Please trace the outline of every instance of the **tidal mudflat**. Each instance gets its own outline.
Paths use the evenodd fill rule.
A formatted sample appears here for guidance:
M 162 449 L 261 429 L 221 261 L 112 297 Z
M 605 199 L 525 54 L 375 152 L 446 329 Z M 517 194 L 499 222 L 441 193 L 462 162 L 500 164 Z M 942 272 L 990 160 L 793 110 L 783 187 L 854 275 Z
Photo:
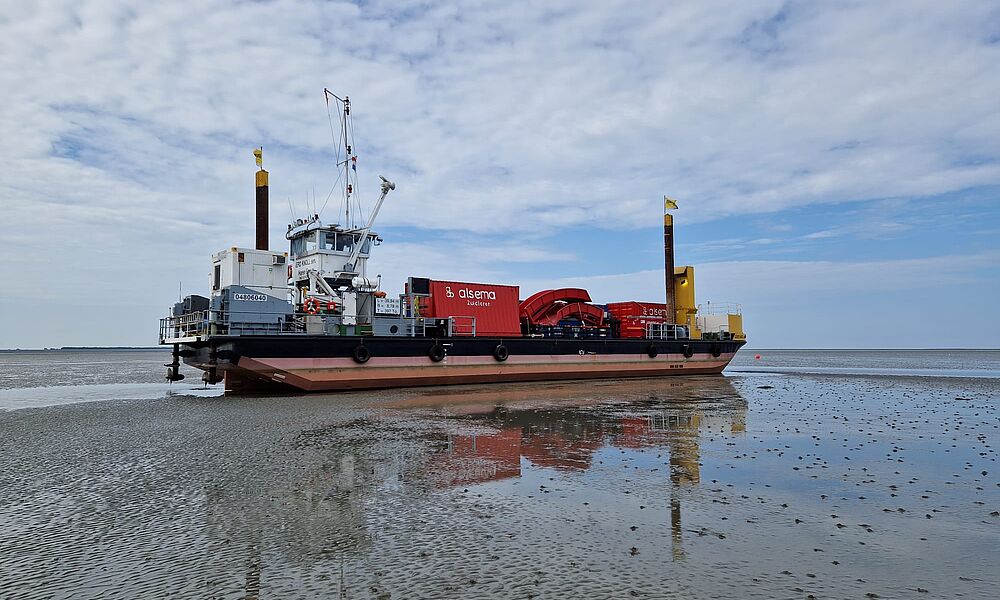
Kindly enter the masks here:
M 1000 380 L 989 377 L 886 376 L 877 374 L 745 372 L 723 377 L 466 387 L 289 397 L 208 397 L 182 385 L 169 393 L 113 388 L 130 380 L 109 375 L 75 393 L 75 404 L 44 401 L 56 388 L 2 383 L 0 424 L 0 597 L 23 598 L 724 598 L 997 598 L 1000 581 L 1000 474 L 996 454 L 1000 438 Z

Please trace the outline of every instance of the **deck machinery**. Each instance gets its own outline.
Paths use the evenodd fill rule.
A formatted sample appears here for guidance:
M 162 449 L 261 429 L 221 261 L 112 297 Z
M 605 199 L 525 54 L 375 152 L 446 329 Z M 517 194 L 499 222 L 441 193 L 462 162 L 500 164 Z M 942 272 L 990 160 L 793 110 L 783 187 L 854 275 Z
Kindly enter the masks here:
M 357 200 L 357 158 L 350 135 L 351 101 L 324 90 L 328 105 L 336 105 L 342 133 L 337 157 L 344 223 L 324 224 L 319 214 L 293 220 L 287 227 L 288 253 L 268 249 L 268 172 L 263 169 L 262 149 L 256 150 L 256 247 L 224 249 L 213 256 L 209 296 L 191 295 L 176 303 L 160 324 L 159 342 L 174 349 L 166 371 L 169 382 L 181 380 L 180 361 L 202 370 L 205 383 L 226 382 L 226 390 L 293 389 L 309 391 L 488 382 L 720 373 L 745 341 L 740 310 L 735 306 L 700 306 L 695 303 L 693 267 L 673 265 L 673 221 L 668 211 L 663 215 L 667 302 L 659 304 L 635 302 L 595 305 L 585 289 L 542 290 L 521 301 L 517 286 L 439 281 L 411 276 L 399 297 L 389 298 L 381 289 L 381 277 L 369 275 L 367 261 L 382 239 L 372 228 L 382 206 L 395 184 L 381 176 L 380 195 L 367 217 L 355 222 L 361 210 Z M 664 209 L 677 208 L 667 198 Z

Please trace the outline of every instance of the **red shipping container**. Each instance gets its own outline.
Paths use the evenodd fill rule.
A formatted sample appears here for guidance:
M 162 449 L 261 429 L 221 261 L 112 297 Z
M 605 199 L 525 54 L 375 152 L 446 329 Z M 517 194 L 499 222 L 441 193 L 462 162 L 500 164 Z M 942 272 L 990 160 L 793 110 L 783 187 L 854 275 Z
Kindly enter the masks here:
M 475 331 L 477 336 L 521 336 L 519 313 L 519 287 L 515 286 L 434 280 L 430 282 L 430 296 L 422 303 L 421 316 L 436 318 L 455 317 L 475 317 Z M 455 333 L 471 335 L 471 319 L 455 318 Z
M 625 302 L 611 303 L 607 304 L 607 311 L 614 317 L 620 319 L 631 317 L 653 317 L 666 318 L 666 305 L 662 303 L 656 303 L 631 301 Z

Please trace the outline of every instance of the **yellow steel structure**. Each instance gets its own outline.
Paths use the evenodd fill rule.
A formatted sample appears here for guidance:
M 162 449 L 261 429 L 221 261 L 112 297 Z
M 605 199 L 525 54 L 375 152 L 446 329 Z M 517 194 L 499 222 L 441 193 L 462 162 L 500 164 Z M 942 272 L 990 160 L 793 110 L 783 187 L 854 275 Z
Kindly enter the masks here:
M 693 266 L 674 267 L 673 287 L 674 322 L 681 325 L 688 325 L 691 339 L 702 339 L 702 332 L 698 326 L 697 320 L 698 306 L 696 300 L 694 270 Z M 728 313 L 728 330 L 736 340 L 745 340 L 746 336 L 743 327 L 742 315 L 737 313 Z
M 691 339 L 701 339 L 701 332 L 697 325 L 696 316 L 698 310 L 695 298 L 695 289 L 694 270 L 693 266 L 674 267 L 674 321 L 678 324 L 687 325 L 690 330 Z
M 743 327 L 742 315 L 740 314 L 728 313 L 728 328 L 730 332 L 735 340 L 745 340 L 746 336 Z

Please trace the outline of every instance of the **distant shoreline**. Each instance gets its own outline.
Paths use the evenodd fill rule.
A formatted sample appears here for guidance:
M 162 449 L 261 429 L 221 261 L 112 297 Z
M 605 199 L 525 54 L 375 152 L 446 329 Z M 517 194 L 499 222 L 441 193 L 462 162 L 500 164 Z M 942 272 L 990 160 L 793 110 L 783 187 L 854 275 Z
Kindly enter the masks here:
M 758 348 L 744 347 L 740 353 L 749 354 L 764 352 L 938 352 L 953 351 L 974 352 L 978 351 L 989 352 L 1000 351 L 1000 348 Z M 16 348 L 0 349 L 0 353 L 33 352 L 89 352 L 112 351 L 170 351 L 172 346 L 166 345 L 161 346 L 67 346 L 56 348 Z
M 169 346 L 89 346 L 78 347 L 68 346 L 70 347 L 50 348 L 28 348 L 0 349 L 0 353 L 29 352 L 70 352 L 125 351 L 166 351 L 172 348 Z
M 771 351 L 790 352 L 788 351 L 807 352 L 885 352 L 887 351 L 898 352 L 956 351 L 1000 351 L 1000 348 L 972 348 L 952 347 L 930 348 L 754 348 L 747 346 L 740 350 L 741 353 L 749 353 Z

